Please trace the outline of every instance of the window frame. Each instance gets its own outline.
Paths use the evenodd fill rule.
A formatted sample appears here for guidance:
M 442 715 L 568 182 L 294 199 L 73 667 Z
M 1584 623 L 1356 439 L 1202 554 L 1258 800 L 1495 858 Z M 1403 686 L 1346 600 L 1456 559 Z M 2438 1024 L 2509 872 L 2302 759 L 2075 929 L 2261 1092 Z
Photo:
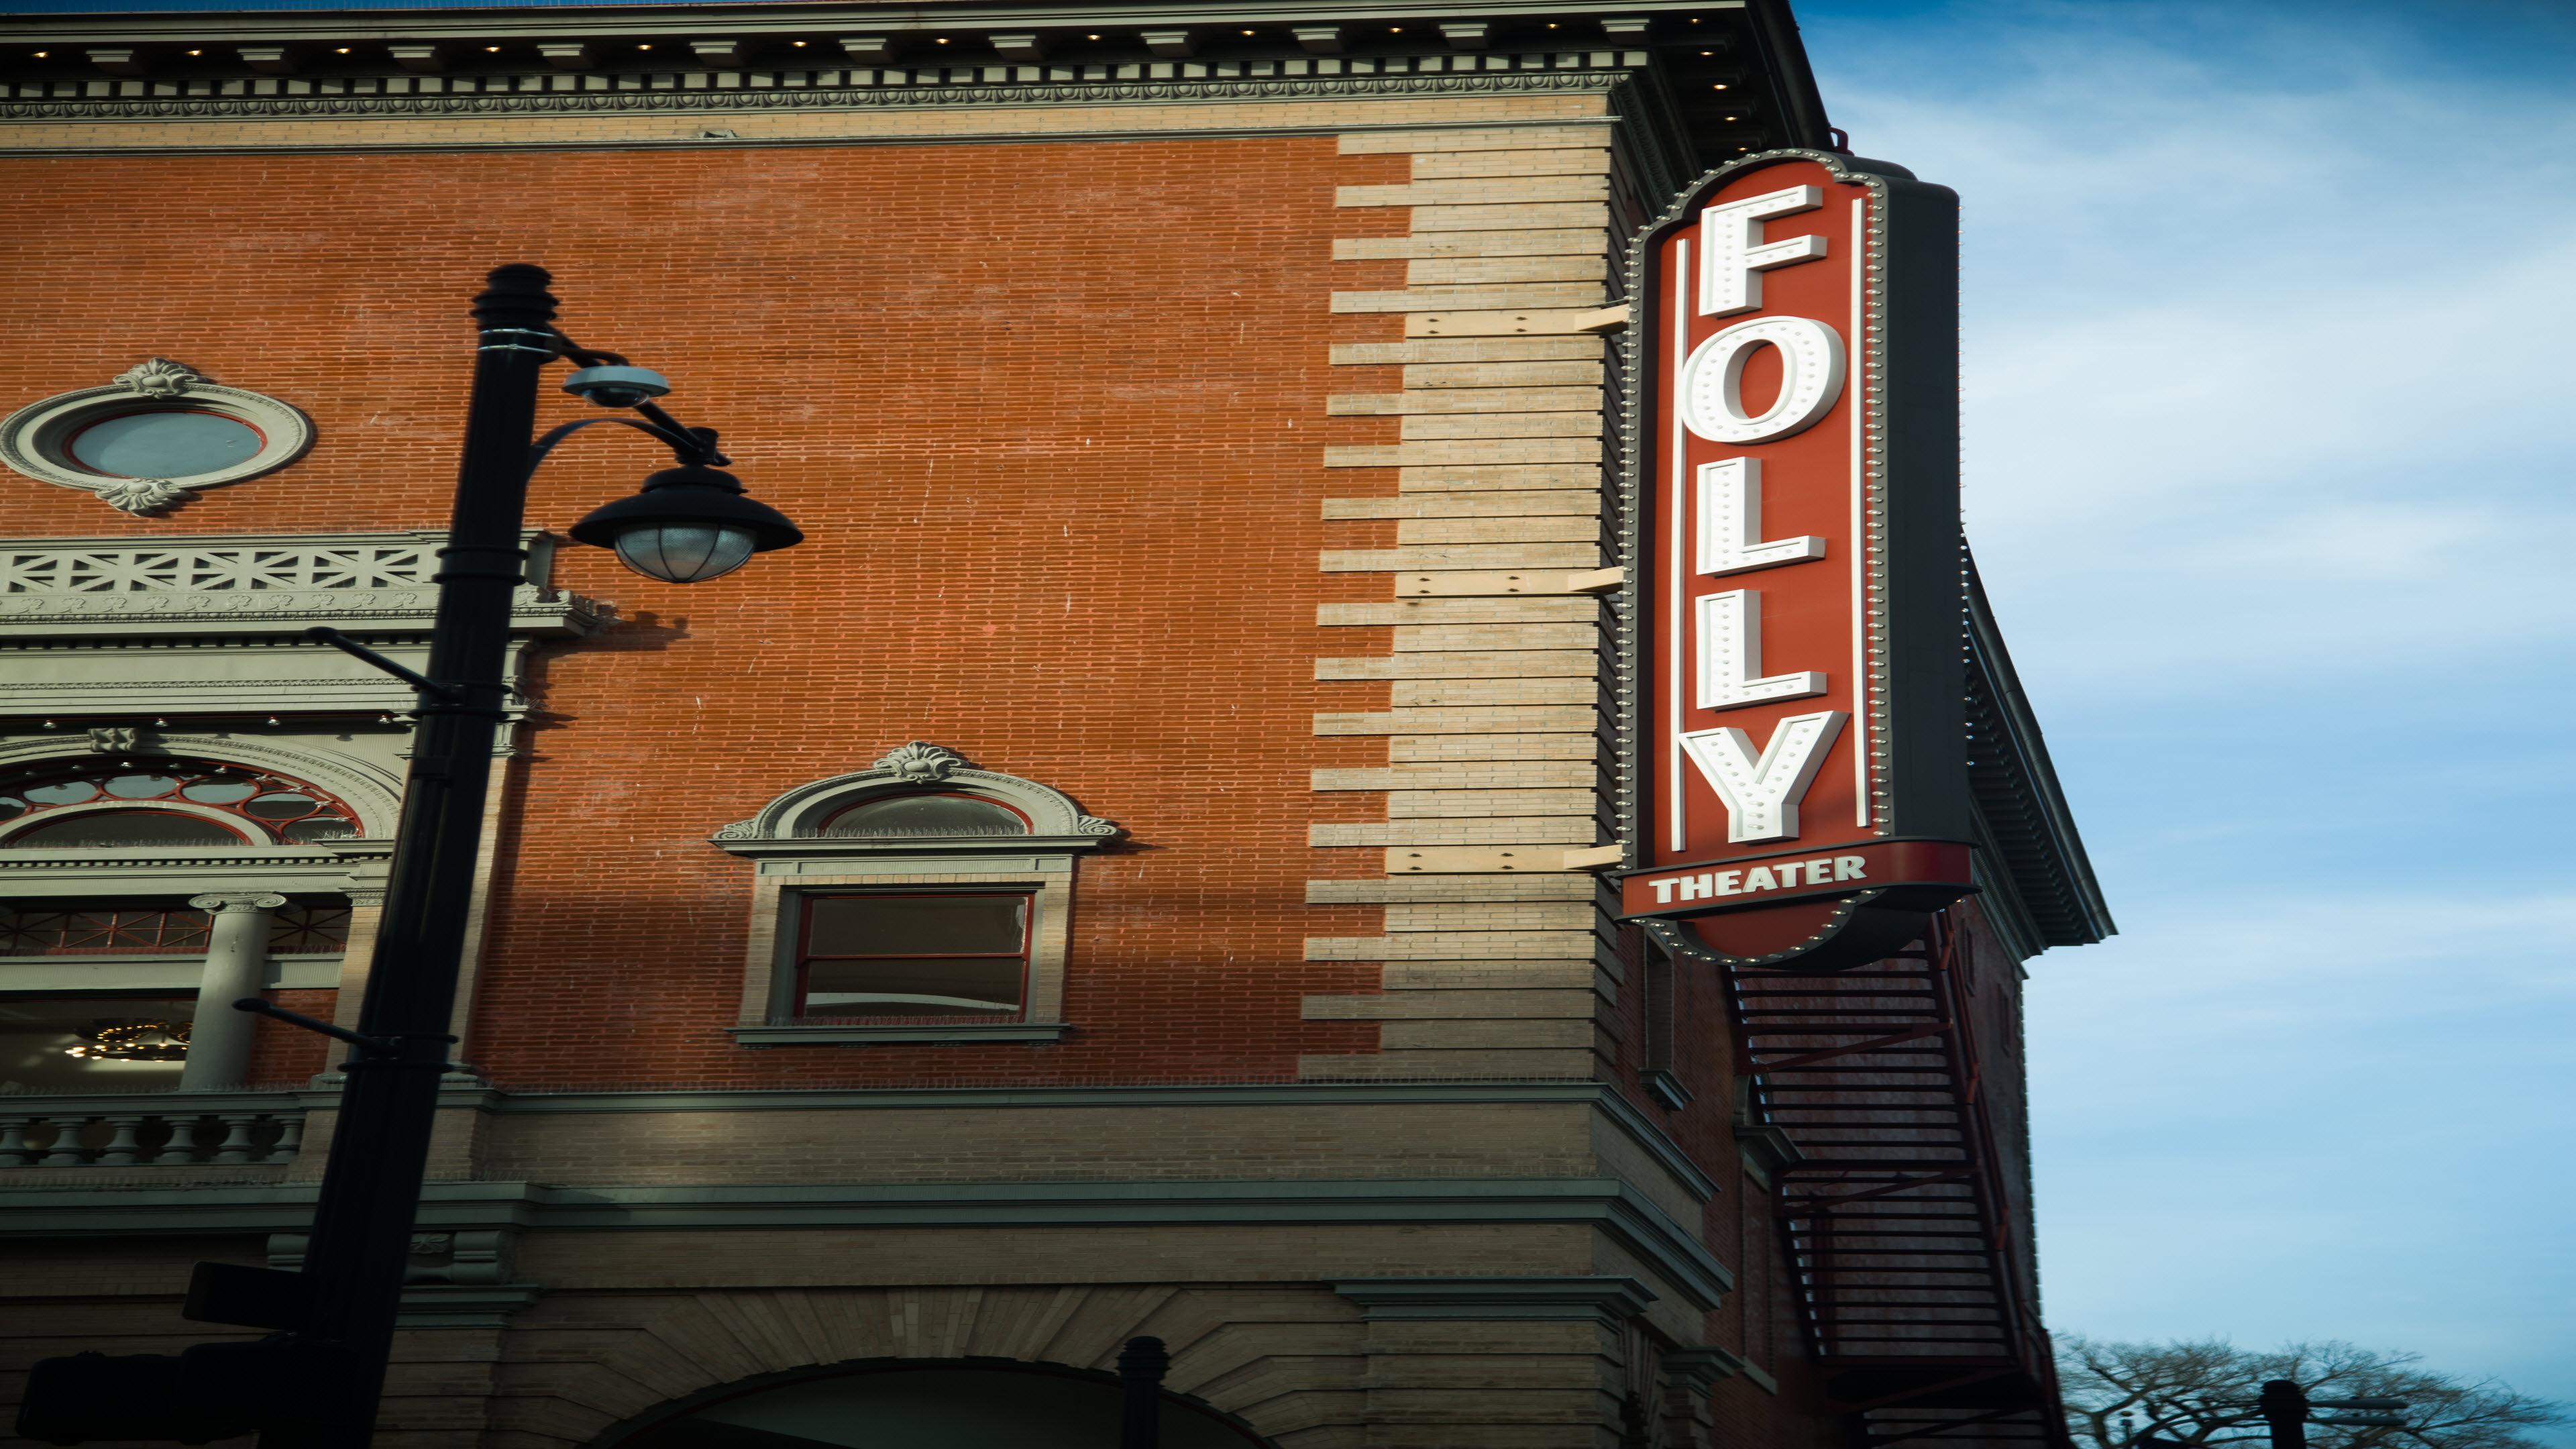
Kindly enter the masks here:
M 957 1020 L 974 1024 L 1024 1021 L 1030 1005 L 1030 964 L 1037 920 L 1037 891 L 998 888 L 927 890 L 887 889 L 842 891 L 817 889 L 797 892 L 791 897 L 796 923 L 789 959 L 783 1017 L 799 1025 L 885 1024 L 893 1022 L 947 1024 L 950 1014 L 938 1013 L 862 1012 L 816 1017 L 805 1005 L 811 991 L 811 970 L 819 955 L 811 948 L 816 905 L 824 901 L 984 898 L 1018 900 L 1022 905 L 1018 949 L 1012 952 L 918 952 L 836 955 L 820 958 L 835 961 L 905 960 L 1014 961 L 1019 967 L 1017 1005 L 1007 1012 L 953 1013 Z
M 1640 1034 L 1637 1073 L 1641 1085 L 1658 1104 L 1677 1113 L 1694 1099 L 1680 1078 L 1678 1056 L 1679 983 L 1681 974 L 1672 952 L 1659 945 L 1649 933 L 1638 932 L 1642 947 L 1639 958 Z
M 891 750 L 871 768 L 796 786 L 771 800 L 756 816 L 716 831 L 710 843 L 751 863 L 752 884 L 739 1021 L 727 1030 L 745 1047 L 911 1042 L 1052 1042 L 1070 1032 L 1063 1001 L 1077 859 L 1122 834 L 1115 823 L 1086 814 L 1068 795 L 1036 782 L 974 767 L 946 748 L 918 741 Z M 914 894 L 950 891 L 1017 893 L 1030 898 L 1023 1009 L 1015 1021 L 974 1018 L 802 1023 L 793 1017 L 805 896 L 875 891 Z M 853 806 L 907 793 L 965 795 L 1008 809 L 1029 823 L 1026 835 L 826 836 L 826 824 Z
M 192 497 L 195 490 L 240 482 L 285 468 L 303 457 L 315 439 L 312 419 L 290 404 L 249 390 L 213 384 L 183 365 L 153 356 L 102 385 L 36 400 L 0 419 L 0 466 L 38 481 L 89 492 L 122 512 L 153 515 Z M 160 478 L 106 474 L 81 461 L 69 450 L 72 439 L 99 423 L 126 416 L 163 412 L 191 412 L 219 416 L 251 429 L 262 446 L 247 458 L 195 472 Z

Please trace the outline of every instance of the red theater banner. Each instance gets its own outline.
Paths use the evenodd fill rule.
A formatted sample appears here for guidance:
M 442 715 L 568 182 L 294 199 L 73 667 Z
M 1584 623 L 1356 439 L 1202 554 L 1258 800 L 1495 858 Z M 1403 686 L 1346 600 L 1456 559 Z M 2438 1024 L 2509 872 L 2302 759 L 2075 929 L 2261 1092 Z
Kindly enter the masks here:
M 1640 441 L 1633 451 L 1639 523 L 1635 603 L 1639 868 L 1621 872 L 1624 917 L 1650 919 L 1667 944 L 1748 964 L 1828 970 L 1875 959 L 1921 933 L 1925 915 L 1970 889 L 1970 815 L 1964 711 L 1964 589 L 1957 479 L 1956 196 L 1886 164 L 1803 150 L 1765 154 L 1710 174 L 1642 238 L 1631 296 Z

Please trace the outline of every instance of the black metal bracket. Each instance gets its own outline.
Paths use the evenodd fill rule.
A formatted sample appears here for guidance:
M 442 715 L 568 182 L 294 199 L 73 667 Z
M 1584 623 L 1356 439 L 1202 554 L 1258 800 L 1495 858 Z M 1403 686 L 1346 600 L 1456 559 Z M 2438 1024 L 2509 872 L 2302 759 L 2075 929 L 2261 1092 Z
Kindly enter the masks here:
M 640 430 L 671 448 L 679 463 L 713 466 L 727 466 L 733 461 L 713 446 L 714 431 L 684 427 L 658 407 L 648 402 L 637 404 L 635 410 L 646 414 L 655 421 L 650 422 L 619 416 L 595 416 L 562 424 L 544 434 L 530 448 L 529 469 L 531 476 L 555 447 L 582 429 L 601 424 L 617 424 Z
M 360 1054 L 381 1059 L 398 1057 L 405 1040 L 423 1040 L 452 1043 L 459 1039 L 453 1035 L 398 1037 L 361 1034 L 303 1014 L 278 1007 L 261 997 L 244 997 L 231 1003 L 234 1010 L 271 1019 L 349 1044 Z M 463 1070 L 454 1062 L 441 1062 L 438 1067 L 443 1073 Z
M 433 681 L 389 657 L 355 642 L 331 627 L 315 625 L 305 630 L 307 636 L 344 652 L 410 685 L 423 694 L 452 703 L 462 702 L 462 691 L 455 686 Z
M 713 447 L 714 432 L 685 426 L 649 399 L 631 405 L 646 421 L 617 417 L 595 417 L 559 426 L 546 434 L 533 445 L 528 467 L 531 475 L 555 446 L 576 432 L 595 423 L 613 422 L 636 428 L 671 447 L 681 463 L 721 467 L 733 461 Z M 624 355 L 584 348 L 556 328 L 550 328 L 558 354 L 580 367 L 632 365 Z

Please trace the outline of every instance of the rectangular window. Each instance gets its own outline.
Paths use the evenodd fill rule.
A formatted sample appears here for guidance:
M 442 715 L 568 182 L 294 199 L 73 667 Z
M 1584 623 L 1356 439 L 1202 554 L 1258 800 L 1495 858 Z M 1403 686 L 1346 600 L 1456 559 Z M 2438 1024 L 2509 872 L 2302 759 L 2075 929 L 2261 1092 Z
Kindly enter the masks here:
M 801 1022 L 887 1017 L 1016 1018 L 1025 1008 L 1033 898 L 1027 893 L 943 892 L 919 893 L 814 894 L 803 898 L 795 967 L 794 1017 Z
M 192 908 L 147 902 L 122 901 L 97 903 L 0 905 L 0 957 L 53 957 L 92 955 L 201 957 L 209 950 L 211 915 Z M 268 949 L 273 955 L 338 953 L 346 948 L 351 913 L 347 906 L 317 902 L 292 902 L 272 913 Z
M 1644 939 L 1642 945 L 1639 976 L 1642 1014 L 1642 1038 L 1639 1055 L 1640 1082 L 1652 1096 L 1670 1110 L 1679 1111 L 1692 1099 L 1678 1075 L 1677 973 L 1673 956 L 1651 939 Z

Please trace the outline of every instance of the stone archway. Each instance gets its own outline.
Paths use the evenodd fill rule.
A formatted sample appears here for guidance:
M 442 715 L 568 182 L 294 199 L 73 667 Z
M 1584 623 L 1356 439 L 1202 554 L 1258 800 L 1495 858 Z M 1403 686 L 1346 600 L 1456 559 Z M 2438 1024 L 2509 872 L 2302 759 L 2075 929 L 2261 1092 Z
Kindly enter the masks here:
M 1115 1449 L 1119 1442 L 1122 1390 L 1114 1375 L 1062 1365 L 995 1359 L 878 1359 L 823 1365 L 721 1385 L 661 1406 L 608 1429 L 593 1440 L 590 1449 L 930 1449 L 934 1446 L 972 1445 L 979 1449 Z M 1270 1449 L 1270 1443 L 1232 1417 L 1195 1398 L 1165 1391 L 1161 1449 Z

